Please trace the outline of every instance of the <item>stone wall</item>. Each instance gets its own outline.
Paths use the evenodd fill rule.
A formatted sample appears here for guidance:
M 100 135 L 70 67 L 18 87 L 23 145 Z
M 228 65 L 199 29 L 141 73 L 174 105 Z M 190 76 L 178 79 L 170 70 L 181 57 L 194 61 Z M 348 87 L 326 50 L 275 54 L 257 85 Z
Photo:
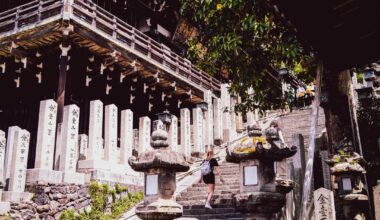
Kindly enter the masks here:
M 58 219 L 62 211 L 69 209 L 73 209 L 78 212 L 89 207 L 91 201 L 90 196 L 88 193 L 88 185 L 62 184 L 35 184 L 31 185 L 27 185 L 25 189 L 33 195 L 31 201 L 16 203 L 11 203 L 11 207 L 10 216 L 14 219 L 26 220 L 31 219 L 51 220 Z M 134 193 L 132 192 L 143 191 L 142 187 L 134 186 L 129 186 L 128 191 Z M 117 195 L 120 196 L 127 196 L 125 195 Z

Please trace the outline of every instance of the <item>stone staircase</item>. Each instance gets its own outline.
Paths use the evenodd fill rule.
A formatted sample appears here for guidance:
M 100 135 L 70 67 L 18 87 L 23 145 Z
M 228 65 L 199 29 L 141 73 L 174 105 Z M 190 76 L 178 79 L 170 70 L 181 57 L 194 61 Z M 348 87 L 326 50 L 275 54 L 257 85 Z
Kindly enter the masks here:
M 218 219 L 241 220 L 246 218 L 240 213 L 235 211 L 232 202 L 232 196 L 239 192 L 240 183 L 239 180 L 239 165 L 225 162 L 220 165 L 222 176 L 225 182 L 221 184 L 219 176 L 216 176 L 216 184 L 215 193 L 212 200 L 211 204 L 213 207 L 212 211 L 203 207 L 205 203 L 207 194 L 207 188 L 206 184 L 202 183 L 195 183 L 190 187 L 181 193 L 177 198 L 177 202 L 183 205 L 184 213 L 182 219 L 190 218 L 202 220 L 211 219 Z
M 286 143 L 290 146 L 292 143 L 292 134 L 301 134 L 304 138 L 305 148 L 307 148 L 309 143 L 310 130 L 311 124 L 311 120 L 312 108 L 305 108 L 307 109 L 295 110 L 286 114 L 280 116 L 277 120 L 278 120 L 283 131 L 284 138 Z M 325 127 L 325 118 L 324 113 L 322 108 L 319 109 L 317 132 L 318 136 Z

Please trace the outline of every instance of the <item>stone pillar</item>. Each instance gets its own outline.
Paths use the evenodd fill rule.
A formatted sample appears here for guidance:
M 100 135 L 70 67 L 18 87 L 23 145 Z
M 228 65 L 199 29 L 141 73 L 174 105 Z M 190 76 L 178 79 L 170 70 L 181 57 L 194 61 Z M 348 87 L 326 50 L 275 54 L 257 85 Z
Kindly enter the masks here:
M 63 177 L 62 179 L 63 183 L 67 183 L 84 184 L 84 174 L 76 173 L 77 159 L 76 161 L 77 155 L 78 132 L 79 126 L 79 120 L 80 110 L 78 106 L 73 104 L 64 107 L 62 127 L 61 149 L 62 149 L 59 169 L 63 172 Z
M 373 187 L 373 195 L 374 205 L 375 219 L 378 220 L 380 219 L 380 180 L 378 180 L 377 183 L 377 185 Z
M 0 131 L 0 185 L 4 186 L 5 182 L 3 179 L 4 179 L 5 163 L 5 155 L 6 139 L 5 132 L 1 130 Z M 1 191 L 0 193 L 0 202 L 1 200 Z M 2 190 L 1 188 L 0 190 Z
M 150 143 L 151 125 L 151 121 L 149 117 L 145 116 L 146 117 L 140 117 L 139 120 L 139 150 L 138 148 L 139 153 L 145 152 L 146 151 L 150 149 Z
M 214 119 L 214 142 L 216 141 L 220 143 L 221 145 L 221 141 L 223 136 L 222 117 L 223 112 L 222 111 L 221 99 L 219 98 L 215 99 L 214 99 L 213 105 Z
M 204 134 L 203 127 L 203 113 L 201 109 L 202 108 L 197 107 L 192 109 L 193 115 L 193 137 L 194 149 L 191 150 L 194 152 L 204 152 L 204 148 L 203 135 Z
M 17 130 L 13 130 L 14 134 L 12 135 L 14 139 L 12 145 L 13 143 L 13 149 L 12 158 L 10 166 L 10 172 L 9 183 L 7 191 L 3 191 L 3 201 L 7 201 L 18 202 L 27 199 L 27 194 L 23 192 L 25 188 L 26 174 L 27 164 L 29 148 L 30 134 L 28 131 L 19 129 Z
M 179 151 L 179 152 L 184 154 L 187 157 L 191 156 L 191 152 L 190 133 L 191 133 L 190 128 L 190 113 L 189 109 L 185 108 L 184 108 L 180 110 L 181 130 L 181 145 Z
M 79 153 L 78 160 L 84 160 L 88 158 L 88 136 L 85 134 L 80 134 L 78 137 L 78 145 Z
M 336 218 L 334 201 L 334 197 L 333 192 L 327 189 L 323 188 L 318 188 L 320 189 L 315 190 L 313 194 L 314 202 L 314 209 L 315 219 L 324 219 L 335 220 Z
M 293 171 L 293 181 L 295 182 L 293 192 L 292 194 L 295 208 L 295 219 L 298 219 L 300 214 L 301 205 L 301 201 L 303 192 L 303 181 L 305 166 L 305 158 L 304 139 L 302 135 L 303 134 L 293 134 L 292 137 L 292 146 L 296 146 L 297 147 L 297 151 L 293 158 L 292 157 L 294 173 Z
M 177 117 L 173 115 L 171 119 L 171 123 L 169 129 L 169 148 L 173 151 L 177 152 L 178 142 L 178 119 Z
M 105 152 L 104 156 L 105 160 L 109 161 L 112 163 L 116 163 L 117 161 L 117 146 L 118 118 L 118 108 L 113 104 L 105 106 L 105 111 Z
M 99 100 L 94 100 L 90 102 L 90 109 L 89 118 L 90 116 L 89 125 L 89 139 L 88 158 L 86 159 L 93 160 L 102 159 L 102 156 L 100 154 L 103 147 L 102 141 L 102 137 L 103 115 L 103 103 Z
M 30 183 L 42 182 L 55 183 L 60 183 L 62 180 L 62 173 L 58 171 L 53 171 L 54 159 L 54 151 L 56 130 L 57 108 L 57 104 L 54 100 L 50 99 L 48 100 L 40 101 L 39 117 L 37 138 L 36 151 L 35 168 L 27 170 L 27 176 L 26 181 Z
M 4 173 L 5 189 L 7 189 L 9 184 L 9 180 L 11 173 L 11 163 L 13 159 L 13 152 L 15 148 L 15 146 L 16 136 L 17 132 L 21 130 L 21 128 L 17 126 L 13 126 L 8 128 L 7 141 L 6 146 L 5 163 L 4 168 Z
M 223 115 L 222 119 L 223 135 L 223 141 L 226 142 L 230 141 L 231 139 L 231 117 L 230 113 L 231 107 L 231 100 L 230 95 L 228 90 L 229 88 L 229 84 L 222 84 L 221 87 L 221 102 Z
M 205 113 L 205 141 L 203 146 L 212 146 L 214 143 L 214 132 L 213 113 L 212 93 L 210 90 L 206 90 L 204 94 L 204 100 L 207 104 L 208 107 L 206 112 Z M 200 149 L 203 150 L 200 152 L 205 152 L 204 148 Z
M 232 98 L 231 96 L 231 109 L 232 107 L 230 115 L 231 121 L 231 136 L 232 134 L 231 140 L 234 140 L 236 138 L 237 134 L 237 115 L 235 113 L 234 109 L 237 102 L 237 97 L 233 96 Z
M 121 152 L 120 163 L 123 164 L 128 164 L 128 158 L 132 156 L 133 144 L 133 113 L 131 110 L 127 109 L 128 110 L 123 110 L 121 113 L 121 123 L 120 144 L 120 154 Z

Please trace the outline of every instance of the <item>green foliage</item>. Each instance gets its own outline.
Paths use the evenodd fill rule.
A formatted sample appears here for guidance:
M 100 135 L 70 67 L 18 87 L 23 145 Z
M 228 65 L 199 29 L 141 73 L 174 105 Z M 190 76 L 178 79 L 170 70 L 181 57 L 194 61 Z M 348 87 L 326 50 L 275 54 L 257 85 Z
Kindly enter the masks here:
M 183 16 L 194 24 L 198 29 L 198 34 L 195 38 L 188 41 L 188 57 L 202 69 L 215 76 L 220 75 L 226 76 L 233 81 L 231 89 L 234 93 L 241 95 L 243 104 L 234 109 L 243 112 L 258 108 L 263 109 L 282 108 L 286 100 L 282 97 L 280 82 L 273 79 L 267 73 L 272 67 L 278 69 L 284 67 L 291 69 L 293 73 L 301 75 L 307 80 L 311 80 L 307 62 L 311 57 L 300 44 L 293 33 L 275 17 L 265 0 L 181 0 L 182 7 L 181 12 Z M 251 86 L 255 91 L 254 96 L 249 96 L 244 94 Z
M 364 157 L 367 162 L 367 177 L 370 185 L 376 185 L 376 181 L 380 178 L 380 171 L 379 173 L 380 165 L 380 159 L 378 155 L 380 155 L 380 148 L 379 144 L 380 134 L 380 98 L 374 98 L 362 101 L 358 110 L 358 116 L 359 128 Z
M 132 207 L 136 204 L 143 199 L 143 192 L 134 193 L 134 194 L 128 192 L 127 196 L 121 197 L 117 200 L 117 194 L 128 191 L 128 187 L 123 187 L 116 183 L 114 189 L 110 189 L 108 184 L 100 184 L 96 182 L 92 182 L 90 185 L 88 190 L 91 197 L 91 208 L 89 212 L 85 210 L 79 214 L 75 214 L 74 210 L 65 210 L 60 216 L 59 220 L 107 220 L 116 219 L 120 217 L 124 212 Z M 112 197 L 112 202 L 109 213 L 107 213 L 107 203 L 110 196 Z

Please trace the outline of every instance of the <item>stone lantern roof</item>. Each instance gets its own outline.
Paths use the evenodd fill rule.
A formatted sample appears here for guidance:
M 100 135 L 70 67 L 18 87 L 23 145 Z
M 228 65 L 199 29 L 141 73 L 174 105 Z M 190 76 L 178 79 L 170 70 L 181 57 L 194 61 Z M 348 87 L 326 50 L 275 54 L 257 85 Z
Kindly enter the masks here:
M 142 153 L 137 157 L 131 157 L 128 162 L 135 171 L 142 172 L 146 171 L 153 168 L 160 168 L 172 170 L 176 172 L 185 172 L 189 170 L 189 164 L 185 161 L 185 157 L 180 153 L 172 151 L 168 148 L 168 143 L 167 141 L 168 135 L 165 131 L 158 129 L 152 133 L 152 138 L 151 145 L 154 150 L 147 151 Z

